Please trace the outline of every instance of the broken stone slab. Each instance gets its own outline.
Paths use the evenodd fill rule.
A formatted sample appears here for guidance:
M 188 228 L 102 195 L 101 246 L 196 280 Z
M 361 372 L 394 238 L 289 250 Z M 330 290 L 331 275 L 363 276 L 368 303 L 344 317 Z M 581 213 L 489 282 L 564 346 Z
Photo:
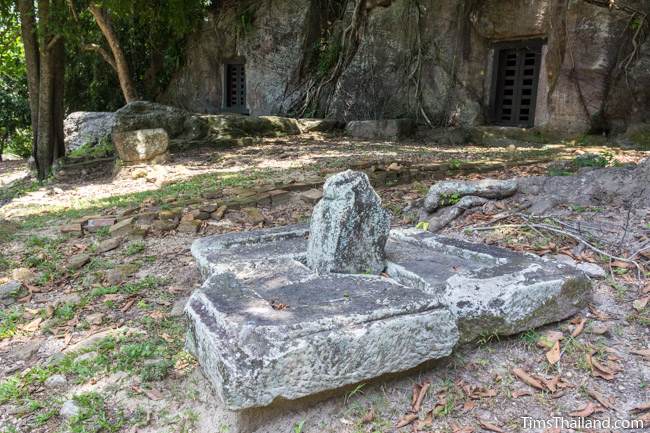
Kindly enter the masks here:
M 486 334 L 509 335 L 564 319 L 575 314 L 589 302 L 589 281 L 582 273 L 571 267 L 533 256 L 489 246 L 472 244 L 445 238 L 415 229 L 392 230 L 386 244 L 386 277 L 356 274 L 318 273 L 305 265 L 309 231 L 307 226 L 291 226 L 202 238 L 193 243 L 192 252 L 206 281 L 191 297 L 185 309 L 190 323 L 186 347 L 196 355 L 203 370 L 221 399 L 230 410 L 266 406 L 278 399 L 294 399 L 408 369 L 427 361 L 446 356 L 457 341 L 470 341 Z
M 371 139 L 383 139 L 394 140 L 409 137 L 414 134 L 416 127 L 415 123 L 412 119 L 404 118 L 398 119 L 372 120 L 351 121 L 346 124 L 345 130 L 346 134 L 354 138 Z
M 448 356 L 459 337 L 453 317 L 438 300 L 419 291 L 378 276 L 333 274 L 317 275 L 295 258 L 264 259 L 276 246 L 287 252 L 297 238 L 306 246 L 301 230 L 285 232 L 286 239 L 278 239 L 275 245 L 257 244 L 259 259 L 248 263 L 220 263 L 231 271 L 213 274 L 200 289 L 194 292 L 186 308 L 191 323 L 187 343 L 188 347 L 199 359 L 205 373 L 228 408 L 234 410 L 268 405 L 278 398 L 294 399 L 361 381 L 387 373 L 409 369 L 428 360 Z M 236 256 L 241 244 L 227 242 L 232 246 L 221 253 Z
M 424 201 L 424 210 L 430 213 L 441 207 L 447 206 L 453 204 L 457 200 L 465 196 L 475 196 L 492 199 L 505 198 L 513 195 L 517 190 L 517 181 L 513 179 L 507 180 L 484 179 L 476 181 L 446 181 L 438 182 L 430 187 Z
M 307 251 L 307 265 L 318 272 L 361 273 L 379 274 L 385 267 L 384 248 L 390 228 L 390 217 L 387 211 L 381 207 L 381 200 L 372 187 L 365 173 L 348 170 L 332 176 L 325 182 L 323 189 L 323 197 L 314 208 L 310 226 L 310 236 Z
M 462 341 L 471 341 L 483 335 L 511 335 L 571 317 L 587 306 L 590 298 L 591 283 L 585 274 L 571 266 L 528 254 L 523 254 L 500 248 L 442 237 L 415 229 L 404 229 L 391 231 L 391 242 L 387 243 L 388 275 L 404 284 L 418 287 L 424 291 L 441 297 L 457 319 Z
M 116 218 L 96 218 L 94 219 L 90 219 L 86 222 L 85 226 L 85 230 L 91 233 L 94 233 L 105 227 L 109 227 L 116 223 Z

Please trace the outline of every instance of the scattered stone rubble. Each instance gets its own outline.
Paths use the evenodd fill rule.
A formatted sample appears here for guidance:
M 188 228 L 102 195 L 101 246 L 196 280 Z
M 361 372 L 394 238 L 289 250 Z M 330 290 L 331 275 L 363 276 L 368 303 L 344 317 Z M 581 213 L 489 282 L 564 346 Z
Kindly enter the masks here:
M 227 408 L 236 411 L 269 405 L 277 399 L 294 399 L 419 366 L 423 362 L 449 355 L 458 342 L 471 341 L 484 334 L 509 335 L 570 317 L 588 304 L 591 284 L 585 275 L 571 266 L 503 249 L 453 240 L 415 229 L 392 229 L 386 241 L 383 228 L 387 225 L 362 173 L 344 172 L 328 181 L 310 228 L 301 225 L 200 238 L 192 244 L 192 252 L 206 281 L 193 293 L 185 309 L 190 323 L 186 347 L 196 355 L 202 368 Z M 385 250 L 380 257 L 374 256 L 371 272 L 358 272 L 368 264 L 366 255 L 346 256 L 346 248 L 331 249 L 326 243 L 345 235 L 348 243 L 366 243 L 366 224 L 378 224 L 377 233 L 369 238 L 376 244 L 365 246 L 372 251 Z M 354 273 L 325 272 L 341 260 L 343 255 Z M 347 229 L 332 232 L 336 225 Z M 325 262 L 325 268 L 311 268 Z

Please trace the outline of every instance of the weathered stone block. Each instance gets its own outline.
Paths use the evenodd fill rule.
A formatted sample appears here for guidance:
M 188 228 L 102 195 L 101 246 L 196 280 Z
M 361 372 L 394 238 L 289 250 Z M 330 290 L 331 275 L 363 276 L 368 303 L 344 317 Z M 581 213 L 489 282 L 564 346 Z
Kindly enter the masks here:
M 114 131 L 112 135 L 114 145 L 120 159 L 125 162 L 132 162 L 151 161 L 155 159 L 160 160 L 166 156 L 169 143 L 168 133 L 160 127 L 155 129 L 144 129 L 132 131 Z
M 370 120 L 356 121 L 351 121 L 347 123 L 345 130 L 347 135 L 355 138 L 370 139 L 383 139 L 394 140 L 408 137 L 414 134 L 416 127 L 415 122 L 411 119 L 402 119 Z

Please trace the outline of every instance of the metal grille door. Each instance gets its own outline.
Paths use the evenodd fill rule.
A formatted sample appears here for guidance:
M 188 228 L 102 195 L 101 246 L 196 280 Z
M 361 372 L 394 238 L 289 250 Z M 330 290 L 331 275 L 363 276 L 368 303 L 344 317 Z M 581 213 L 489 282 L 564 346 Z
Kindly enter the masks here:
M 497 58 L 496 68 L 497 72 L 493 110 L 493 122 L 500 125 L 530 127 L 534 126 L 534 116 L 540 63 L 541 59 L 541 44 L 522 42 L 499 48 L 496 52 Z
M 225 73 L 226 77 L 226 107 L 229 111 L 238 112 L 245 112 L 246 102 L 246 85 L 244 64 L 227 64 Z

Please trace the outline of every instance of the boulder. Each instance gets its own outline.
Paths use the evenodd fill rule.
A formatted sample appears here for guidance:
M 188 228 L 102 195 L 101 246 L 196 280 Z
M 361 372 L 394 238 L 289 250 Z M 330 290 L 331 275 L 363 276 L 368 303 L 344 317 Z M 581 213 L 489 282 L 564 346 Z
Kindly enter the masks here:
M 137 162 L 145 162 L 152 161 L 156 162 L 164 160 L 166 157 L 169 144 L 169 138 L 165 129 L 159 128 L 154 129 L 146 129 L 121 132 L 113 132 L 113 142 L 118 155 L 121 160 L 128 163 Z
M 170 138 L 174 138 L 182 134 L 185 129 L 185 122 L 191 117 L 191 113 L 177 108 L 147 101 L 134 101 L 124 106 L 115 113 L 115 122 L 113 128 L 113 133 L 121 133 L 129 131 L 134 131 L 152 129 L 164 129 Z
M 112 112 L 73 112 L 66 117 L 64 121 L 64 140 L 67 153 L 73 151 L 83 146 L 94 146 L 101 142 L 110 140 L 111 131 L 115 123 L 116 114 Z
M 384 249 L 390 228 L 390 217 L 387 211 L 381 207 L 381 200 L 372 187 L 365 173 L 348 170 L 329 177 L 323 186 L 323 197 L 314 208 L 311 221 L 309 244 L 307 250 L 307 265 L 318 272 L 361 273 L 379 274 L 385 267 Z
M 492 199 L 497 199 L 512 196 L 517 190 L 517 180 L 511 180 L 482 179 L 477 181 L 445 181 L 439 182 L 431 186 L 424 200 L 424 210 L 430 213 L 441 207 L 452 205 L 465 196 L 475 196 Z
M 411 119 L 403 118 L 401 119 L 371 120 L 353 121 L 348 122 L 345 129 L 346 134 L 354 138 L 369 139 L 379 139 L 394 140 L 408 137 L 414 134 L 416 127 L 415 122 Z

